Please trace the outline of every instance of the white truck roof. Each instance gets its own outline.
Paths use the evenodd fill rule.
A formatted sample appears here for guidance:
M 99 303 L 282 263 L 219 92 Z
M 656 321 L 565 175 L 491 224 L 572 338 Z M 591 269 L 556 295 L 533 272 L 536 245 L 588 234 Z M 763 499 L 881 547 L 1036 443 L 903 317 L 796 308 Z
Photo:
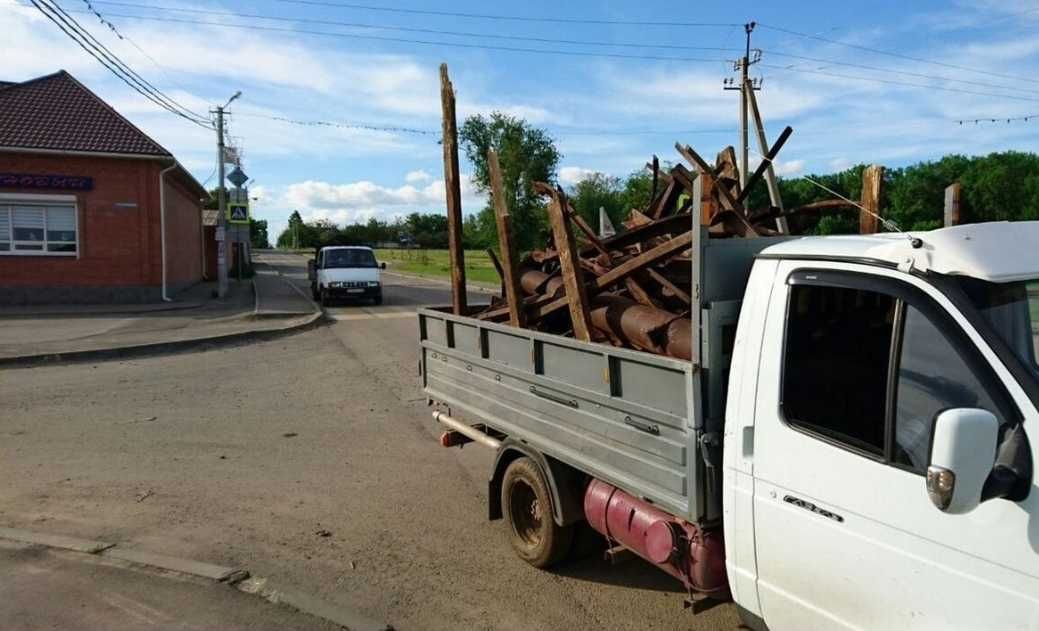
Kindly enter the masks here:
M 871 259 L 907 267 L 911 262 L 913 269 L 951 275 L 963 275 L 993 282 L 1007 282 L 1039 278 L 1039 221 L 1008 222 L 1004 221 L 964 225 L 922 232 L 904 233 L 888 233 L 864 236 L 830 236 L 806 237 L 788 240 L 763 250 L 761 255 L 786 257 Z M 913 248 L 910 237 L 919 239 L 922 243 L 921 247 Z
M 346 245 L 336 245 L 334 246 L 322 246 L 321 250 L 322 249 L 330 250 L 335 249 L 355 249 L 372 250 L 372 248 L 368 246 Z

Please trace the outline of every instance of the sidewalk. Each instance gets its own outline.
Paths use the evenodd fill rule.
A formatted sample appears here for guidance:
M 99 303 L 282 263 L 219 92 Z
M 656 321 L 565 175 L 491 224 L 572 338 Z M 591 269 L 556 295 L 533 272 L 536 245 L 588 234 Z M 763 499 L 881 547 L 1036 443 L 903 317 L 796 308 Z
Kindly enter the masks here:
M 182 574 L 160 573 L 142 567 L 85 554 L 81 554 L 10 542 L 0 542 L 0 617 L 6 629 L 29 630 L 46 629 L 212 629 L 252 631 L 325 630 L 341 629 L 340 625 L 242 592 L 229 585 L 205 580 Z
M 294 284 L 277 269 L 267 263 L 257 262 L 254 265 L 256 273 L 254 277 L 255 301 L 255 314 L 260 318 L 273 317 L 281 317 L 311 314 L 320 311 L 320 307 L 311 300 L 304 291 Z
M 305 297 L 297 294 L 276 276 L 257 274 L 255 282 L 251 280 L 231 281 L 227 295 L 221 299 L 212 298 L 214 283 L 202 283 L 181 294 L 176 302 L 159 305 L 109 305 L 87 306 L 61 305 L 39 308 L 33 312 L 24 307 L 0 307 L 0 365 L 21 365 L 55 360 L 94 359 L 121 355 L 167 352 L 198 344 L 246 339 L 251 336 L 273 335 L 314 323 L 321 315 Z

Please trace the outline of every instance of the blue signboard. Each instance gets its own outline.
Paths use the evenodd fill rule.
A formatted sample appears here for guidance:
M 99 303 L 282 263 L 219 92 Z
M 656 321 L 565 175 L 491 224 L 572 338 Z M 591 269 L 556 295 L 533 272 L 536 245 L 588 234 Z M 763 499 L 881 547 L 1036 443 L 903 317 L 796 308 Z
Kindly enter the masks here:
M 91 177 L 79 176 L 6 173 L 0 173 L 0 188 L 23 188 L 88 191 L 93 189 L 93 181 Z

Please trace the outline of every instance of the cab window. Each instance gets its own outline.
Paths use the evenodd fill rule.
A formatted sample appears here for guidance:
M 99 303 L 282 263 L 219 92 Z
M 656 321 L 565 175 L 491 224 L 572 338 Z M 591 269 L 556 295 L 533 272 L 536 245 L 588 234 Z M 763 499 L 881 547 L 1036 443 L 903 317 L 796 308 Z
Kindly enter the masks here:
M 782 411 L 789 426 L 837 446 L 922 474 L 927 467 L 935 417 L 950 408 L 975 407 L 992 411 L 1002 423 L 1006 422 L 1009 398 L 973 345 L 955 322 L 921 291 L 897 281 L 853 273 L 821 272 L 799 272 L 791 277 L 783 362 Z

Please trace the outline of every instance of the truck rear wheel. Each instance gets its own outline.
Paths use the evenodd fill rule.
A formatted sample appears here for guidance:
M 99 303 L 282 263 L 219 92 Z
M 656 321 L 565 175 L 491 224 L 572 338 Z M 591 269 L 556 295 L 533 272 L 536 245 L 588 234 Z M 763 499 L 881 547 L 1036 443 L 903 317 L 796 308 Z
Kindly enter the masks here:
M 553 518 L 550 495 L 547 483 L 536 464 L 529 457 L 521 457 L 510 463 L 503 476 L 501 503 L 505 520 L 510 526 L 510 542 L 519 557 L 534 567 L 546 568 L 562 560 L 570 550 L 574 535 L 573 526 L 560 527 Z

